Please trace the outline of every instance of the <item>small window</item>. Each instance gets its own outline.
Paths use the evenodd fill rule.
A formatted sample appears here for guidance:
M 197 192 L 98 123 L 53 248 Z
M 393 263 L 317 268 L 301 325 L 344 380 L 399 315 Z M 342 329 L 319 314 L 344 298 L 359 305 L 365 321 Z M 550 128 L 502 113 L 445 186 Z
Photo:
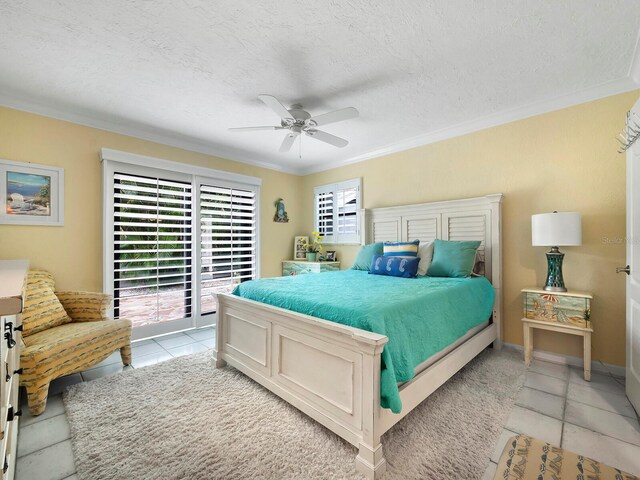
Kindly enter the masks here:
M 314 210 L 315 228 L 324 239 L 325 243 L 343 244 L 360 243 L 359 213 L 360 205 L 361 179 L 356 179 L 317 187 L 314 190 Z

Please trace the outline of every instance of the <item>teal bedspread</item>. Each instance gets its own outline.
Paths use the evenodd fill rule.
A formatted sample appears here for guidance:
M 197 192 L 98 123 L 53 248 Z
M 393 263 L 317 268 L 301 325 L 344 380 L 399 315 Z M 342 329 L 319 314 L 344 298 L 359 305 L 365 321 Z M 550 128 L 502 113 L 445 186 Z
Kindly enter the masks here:
M 422 277 L 411 279 L 374 275 L 364 271 L 348 270 L 344 271 L 262 279 L 245 282 L 237 286 L 233 293 L 238 296 L 387 336 L 389 340 L 382 353 L 381 391 L 381 405 L 398 414 L 402 408 L 397 383 L 413 379 L 416 366 L 456 341 L 472 328 L 487 320 L 492 312 L 495 293 L 489 281 L 483 277 L 471 278 L 440 278 Z

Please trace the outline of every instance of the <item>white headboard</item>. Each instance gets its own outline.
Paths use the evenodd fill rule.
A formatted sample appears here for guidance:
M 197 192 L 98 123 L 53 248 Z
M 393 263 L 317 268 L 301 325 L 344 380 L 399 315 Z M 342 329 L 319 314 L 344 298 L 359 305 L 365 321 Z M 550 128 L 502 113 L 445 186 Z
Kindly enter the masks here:
M 493 322 L 498 324 L 499 338 L 501 338 L 500 320 L 501 316 L 502 273 L 501 262 L 501 212 L 502 194 L 493 194 L 482 197 L 391 207 L 368 209 L 360 211 L 363 244 L 384 241 L 411 241 L 419 239 L 421 243 L 436 239 L 449 240 L 481 240 L 479 251 L 480 260 L 484 260 L 484 275 L 494 286 L 496 293 L 496 299 L 493 316 Z

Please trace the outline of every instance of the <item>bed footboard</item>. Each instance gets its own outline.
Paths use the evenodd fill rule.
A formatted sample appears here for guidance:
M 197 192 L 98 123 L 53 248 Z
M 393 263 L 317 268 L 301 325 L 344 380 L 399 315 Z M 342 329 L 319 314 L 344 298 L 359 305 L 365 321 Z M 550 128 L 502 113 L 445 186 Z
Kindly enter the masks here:
M 221 294 L 217 296 L 218 303 L 216 344 L 213 357 L 214 366 L 221 367 L 228 363 L 279 396 L 359 449 L 356 467 L 369 478 L 380 478 L 386 466 L 379 438 L 383 432 L 379 431 L 380 399 L 380 368 L 382 351 L 388 337 L 316 318 L 231 295 Z

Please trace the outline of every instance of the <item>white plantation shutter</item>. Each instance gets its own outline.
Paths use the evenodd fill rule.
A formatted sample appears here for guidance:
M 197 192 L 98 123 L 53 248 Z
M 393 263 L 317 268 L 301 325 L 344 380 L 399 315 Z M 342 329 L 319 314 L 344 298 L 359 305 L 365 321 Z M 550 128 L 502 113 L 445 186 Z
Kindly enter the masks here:
M 103 269 L 104 291 L 114 296 L 111 315 L 132 320 L 134 340 L 212 324 L 216 307 L 214 294 L 230 292 L 236 284 L 259 276 L 259 206 L 260 178 L 102 148 L 104 258 Z
M 314 188 L 315 210 L 314 208 L 315 228 L 324 239 L 324 243 L 360 243 L 359 220 L 358 212 L 360 208 L 360 199 L 361 183 L 360 178 L 331 185 L 322 186 Z
M 216 307 L 213 293 L 230 293 L 238 283 L 256 278 L 257 246 L 257 223 L 256 214 L 257 190 L 235 188 L 202 184 L 200 188 L 200 218 L 201 238 L 200 242 L 201 294 L 201 313 L 209 313 L 215 311 Z
M 328 238 L 332 237 L 334 232 L 334 192 L 330 190 L 328 191 L 320 191 L 316 192 L 315 197 L 316 221 L 316 229 L 321 236 Z
M 130 318 L 138 326 L 163 321 L 190 317 L 192 310 L 192 253 L 191 215 L 192 195 L 190 183 L 116 172 L 113 177 L 113 275 L 114 317 Z

